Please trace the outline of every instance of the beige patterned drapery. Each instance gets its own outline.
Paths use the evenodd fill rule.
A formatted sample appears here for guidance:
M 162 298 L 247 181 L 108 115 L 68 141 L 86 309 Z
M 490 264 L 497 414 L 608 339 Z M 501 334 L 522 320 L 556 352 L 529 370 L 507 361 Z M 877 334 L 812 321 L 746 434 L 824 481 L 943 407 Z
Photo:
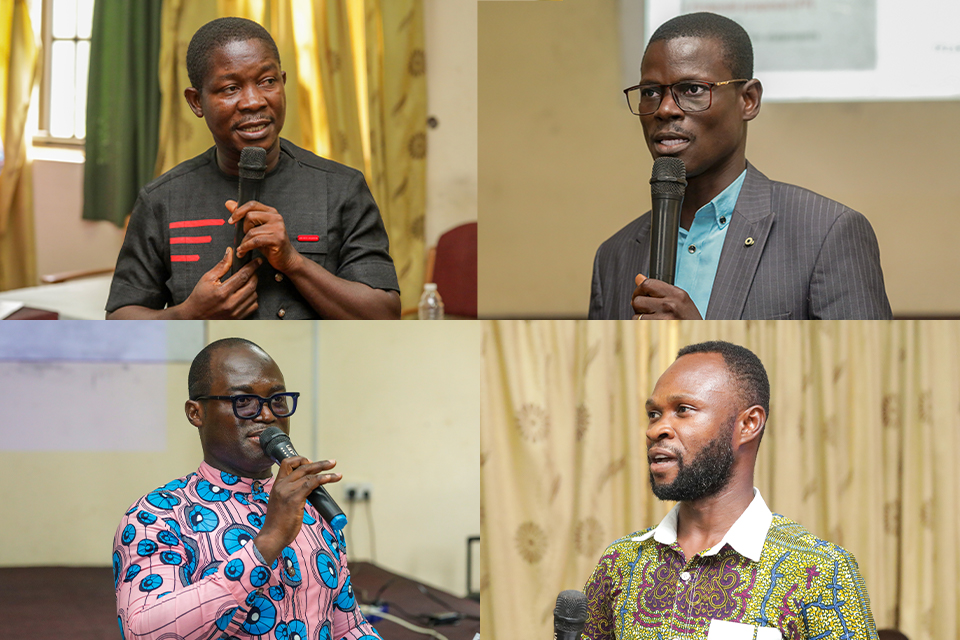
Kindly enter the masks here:
M 31 286 L 37 284 L 37 273 L 32 188 L 32 165 L 27 154 L 26 124 L 32 90 L 39 68 L 39 51 L 25 0 L 0 0 L 0 133 L 4 154 L 3 167 L 0 171 L 0 290 Z
M 482 593 L 484 636 L 489 640 L 549 636 L 556 595 L 565 588 L 581 589 L 606 545 L 622 535 L 656 524 L 673 504 L 657 502 L 649 490 L 645 457 L 643 401 L 682 345 L 713 339 L 729 340 L 754 350 L 765 364 L 772 383 L 771 417 L 760 451 L 755 480 L 771 509 L 796 520 L 814 533 L 854 552 L 864 576 L 878 627 L 899 627 L 913 640 L 959 638 L 960 509 L 960 322 L 677 322 L 484 322 L 481 448 L 483 564 Z
M 403 307 L 414 306 L 419 297 L 425 264 L 424 229 L 426 174 L 426 84 L 424 57 L 423 0 L 168 0 L 164 3 L 160 74 L 162 101 L 157 174 L 208 149 L 213 141 L 202 119 L 196 118 L 186 105 L 182 91 L 189 85 L 185 65 L 186 50 L 193 33 L 206 22 L 220 16 L 234 15 L 256 20 L 269 31 L 277 43 L 283 68 L 286 72 L 287 115 L 282 136 L 305 149 L 363 171 L 383 217 L 399 279 Z

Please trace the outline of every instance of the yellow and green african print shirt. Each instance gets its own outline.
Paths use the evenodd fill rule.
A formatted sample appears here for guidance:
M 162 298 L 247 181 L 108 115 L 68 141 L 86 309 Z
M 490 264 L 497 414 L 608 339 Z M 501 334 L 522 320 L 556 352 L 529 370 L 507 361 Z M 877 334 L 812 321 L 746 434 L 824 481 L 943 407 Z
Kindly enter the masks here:
M 582 637 L 588 640 L 740 640 L 876 640 L 877 635 L 864 583 L 852 553 L 814 536 L 797 523 L 781 515 L 771 513 L 756 490 L 754 500 L 718 544 L 687 561 L 676 539 L 678 506 L 657 527 L 626 536 L 608 547 L 584 589 L 588 600 L 588 617 Z

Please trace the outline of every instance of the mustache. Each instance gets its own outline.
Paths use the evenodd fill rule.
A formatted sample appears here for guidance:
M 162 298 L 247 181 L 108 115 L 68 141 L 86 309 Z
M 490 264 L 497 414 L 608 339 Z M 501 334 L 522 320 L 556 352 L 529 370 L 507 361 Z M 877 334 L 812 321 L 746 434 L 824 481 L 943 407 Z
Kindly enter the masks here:
M 234 128 L 242 127 L 252 123 L 260 122 L 265 120 L 271 123 L 275 122 L 275 119 L 265 114 L 261 114 L 257 115 L 249 116 L 244 116 L 241 120 L 234 125 Z

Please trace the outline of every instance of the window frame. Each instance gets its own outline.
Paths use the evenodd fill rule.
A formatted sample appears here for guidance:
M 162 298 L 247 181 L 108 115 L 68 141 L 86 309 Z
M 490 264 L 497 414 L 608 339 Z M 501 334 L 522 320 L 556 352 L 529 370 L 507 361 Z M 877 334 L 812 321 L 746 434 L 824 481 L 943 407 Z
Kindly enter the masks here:
M 81 149 L 85 147 L 85 137 L 72 137 L 68 138 L 52 136 L 49 131 L 51 113 L 50 102 L 52 67 L 52 47 L 55 40 L 52 33 L 53 13 L 53 0 L 31 0 L 41 3 L 40 10 L 41 26 L 40 30 L 42 67 L 38 85 L 37 122 L 37 129 L 33 136 L 32 141 L 34 145 L 55 146 Z M 57 38 L 56 41 L 90 42 L 91 38 L 82 38 L 75 35 L 74 38 Z M 83 105 L 84 111 L 87 105 Z

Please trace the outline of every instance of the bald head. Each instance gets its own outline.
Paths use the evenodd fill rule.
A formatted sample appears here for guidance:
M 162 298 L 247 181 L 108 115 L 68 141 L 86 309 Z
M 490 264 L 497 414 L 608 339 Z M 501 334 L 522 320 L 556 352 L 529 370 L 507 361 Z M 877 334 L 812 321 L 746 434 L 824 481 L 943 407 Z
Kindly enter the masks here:
M 213 377 L 212 365 L 216 359 L 214 356 L 224 351 L 236 351 L 243 350 L 266 361 L 272 362 L 272 358 L 258 345 L 246 339 L 237 337 L 231 337 L 218 340 L 209 344 L 200 351 L 192 362 L 188 376 L 188 392 L 190 400 L 201 396 L 209 395 Z

